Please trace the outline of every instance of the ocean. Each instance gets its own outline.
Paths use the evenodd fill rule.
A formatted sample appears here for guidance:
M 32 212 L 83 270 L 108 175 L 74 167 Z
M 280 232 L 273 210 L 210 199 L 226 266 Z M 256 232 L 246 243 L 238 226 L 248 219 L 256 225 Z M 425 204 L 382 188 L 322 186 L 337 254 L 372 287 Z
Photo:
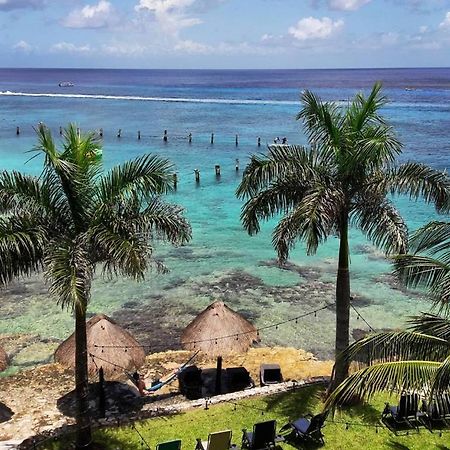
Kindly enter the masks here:
M 74 121 L 83 131 L 104 129 L 103 163 L 106 169 L 142 154 L 153 153 L 169 158 L 174 164 L 178 179 L 177 189 L 167 200 L 183 205 L 193 228 L 193 242 L 178 249 L 162 242 L 155 245 L 155 257 L 163 261 L 170 270 L 168 274 L 149 273 L 143 283 L 123 279 L 104 280 L 98 275 L 93 285 L 89 314 L 106 313 L 133 332 L 152 352 L 179 347 L 179 334 L 195 315 L 216 299 L 222 300 L 260 327 L 291 319 L 333 301 L 338 239 L 332 236 L 314 256 L 306 256 L 303 244 L 297 245 L 286 268 L 278 268 L 271 242 L 271 231 L 276 221 L 265 224 L 259 236 L 249 237 L 240 224 L 241 203 L 234 194 L 250 155 L 265 150 L 275 137 L 287 137 L 289 143 L 306 144 L 306 137 L 295 117 L 301 106 L 299 98 L 302 90 L 311 89 L 325 99 L 344 103 L 360 90 L 368 92 L 376 80 L 381 80 L 390 103 L 382 110 L 405 146 L 400 161 L 415 160 L 443 170 L 450 166 L 450 69 L 282 70 L 120 70 L 0 69 L 0 170 L 18 170 L 39 175 L 41 159 L 28 161 L 36 139 L 33 127 L 43 121 L 59 140 L 59 127 Z M 0 333 L 12 349 L 12 366 L 6 374 L 50 360 L 56 345 L 73 331 L 74 322 L 70 312 L 61 309 L 48 294 L 39 274 L 0 291 Z M 375 329 L 395 328 L 402 325 L 408 316 L 431 308 L 419 292 L 407 292 L 395 282 L 389 262 L 356 230 L 352 230 L 350 239 L 352 295 L 359 314 L 352 312 L 351 330 L 354 337 L 368 328 L 363 318 Z M 260 333 L 264 345 L 288 345 L 306 349 L 320 358 L 332 358 L 334 343 L 334 310 L 329 309 Z M 395 202 L 412 230 L 437 217 L 431 206 L 398 197 Z M 194 169 L 200 170 L 201 184 L 195 185 Z M 220 179 L 214 175 L 215 164 L 222 166 Z M 58 87 L 64 81 L 72 82 L 74 87 Z M 168 131 L 168 143 L 162 140 L 164 130 Z M 192 132 L 192 144 L 186 137 Z M 257 147 L 258 136 L 263 144 Z M 214 132 L 214 144 L 209 143 Z M 240 170 L 235 170 L 237 158 Z

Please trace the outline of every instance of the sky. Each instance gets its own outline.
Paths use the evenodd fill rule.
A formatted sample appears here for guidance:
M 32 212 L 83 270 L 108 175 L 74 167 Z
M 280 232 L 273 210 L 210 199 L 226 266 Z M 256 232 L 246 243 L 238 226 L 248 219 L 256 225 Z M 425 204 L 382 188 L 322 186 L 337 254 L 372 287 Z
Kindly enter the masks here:
M 379 67 L 450 67 L 450 0 L 89 0 L 0 0 L 0 67 L 150 68 L 346 68 Z

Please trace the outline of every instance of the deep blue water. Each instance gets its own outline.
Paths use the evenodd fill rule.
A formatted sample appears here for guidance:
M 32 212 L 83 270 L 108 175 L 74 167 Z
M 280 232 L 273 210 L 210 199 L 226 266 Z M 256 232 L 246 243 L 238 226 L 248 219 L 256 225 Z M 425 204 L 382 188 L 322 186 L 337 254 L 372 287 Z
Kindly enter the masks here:
M 257 237 L 249 238 L 239 224 L 240 202 L 233 196 L 242 172 L 235 172 L 235 159 L 239 158 L 241 171 L 251 153 L 260 151 L 277 136 L 286 136 L 291 143 L 307 143 L 300 124 L 295 117 L 300 108 L 299 96 L 303 89 L 312 89 L 324 99 L 344 102 L 360 90 L 368 92 L 376 80 L 381 80 L 390 102 L 383 111 L 405 145 L 401 160 L 416 160 L 443 170 L 450 166 L 450 69 L 285 70 L 130 70 L 0 69 L 0 169 L 39 172 L 39 159 L 24 164 L 35 141 L 33 127 L 41 120 L 58 136 L 59 127 L 74 121 L 85 131 L 104 128 L 104 163 L 106 168 L 147 152 L 158 153 L 172 160 L 179 178 L 178 191 L 169 199 L 183 205 L 193 226 L 193 242 L 185 248 L 174 250 L 165 245 L 159 246 L 157 253 L 171 269 L 171 274 L 163 276 L 151 274 L 146 282 L 139 284 L 126 280 L 108 282 L 97 280 L 90 311 L 117 315 L 147 343 L 174 329 L 166 344 L 173 347 L 180 328 L 214 299 L 221 298 L 260 325 L 295 316 L 326 300 L 332 301 L 338 240 L 331 238 L 314 257 L 307 257 L 299 244 L 291 256 L 302 272 L 281 270 L 272 265 L 275 256 L 270 243 L 271 222 Z M 375 327 L 399 326 L 407 315 L 429 307 L 426 303 L 392 286 L 389 266 L 357 231 L 352 236 L 352 292 L 361 299 L 362 311 Z M 44 338 L 64 338 L 72 327 L 70 314 L 60 311 L 47 296 L 41 284 L 32 280 L 4 293 L 0 310 L 0 333 L 35 333 Z M 320 356 L 331 355 L 334 317 L 331 311 L 323 313 L 319 328 L 312 318 L 301 325 L 267 333 L 263 338 L 266 343 L 290 344 L 318 352 Z M 432 207 L 399 198 L 397 204 L 412 229 L 435 217 Z M 193 171 L 197 167 L 201 172 L 201 187 L 195 187 Z M 221 164 L 222 175 L 219 181 L 214 175 L 214 164 Z M 73 81 L 74 87 L 58 87 L 60 81 Z M 167 128 L 170 142 L 163 144 L 162 133 Z M 191 131 L 194 142 L 189 146 L 186 137 Z M 210 145 L 210 132 L 215 132 L 215 145 Z M 258 135 L 263 140 L 262 148 L 255 146 Z M 363 328 L 353 317 L 352 328 Z M 16 126 L 20 126 L 21 135 L 15 136 Z M 239 146 L 235 146 L 235 134 L 239 136 Z M 119 140 L 116 135 L 119 128 L 123 131 Z M 139 129 L 142 137 L 139 142 L 136 137 Z M 35 353 L 46 355 L 47 349 Z

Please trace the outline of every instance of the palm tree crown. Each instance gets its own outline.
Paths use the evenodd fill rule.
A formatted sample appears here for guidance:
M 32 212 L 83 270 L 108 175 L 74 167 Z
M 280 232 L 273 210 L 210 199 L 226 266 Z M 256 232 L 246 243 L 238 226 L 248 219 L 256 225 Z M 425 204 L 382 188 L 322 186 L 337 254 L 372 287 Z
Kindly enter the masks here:
M 98 157 L 99 142 L 94 134 L 80 135 L 74 125 L 70 125 L 63 133 L 62 149 L 58 150 L 50 132 L 43 124 L 37 128 L 38 143 L 34 151 L 44 156 L 43 171 L 39 177 L 13 172 L 0 172 L 0 283 L 6 284 L 14 278 L 42 268 L 51 292 L 62 306 L 75 312 L 76 358 L 75 376 L 78 406 L 78 425 L 77 444 L 79 448 L 90 448 L 91 437 L 87 398 L 86 310 L 90 297 L 90 289 L 96 267 L 100 264 L 104 274 L 129 276 L 135 279 L 143 279 L 151 261 L 153 238 L 163 238 L 174 244 L 183 244 L 190 239 L 191 229 L 180 207 L 162 202 L 160 196 L 171 190 L 170 162 L 155 156 L 143 156 L 112 169 L 103 176 L 101 161 Z
M 302 94 L 303 107 L 296 118 L 303 122 L 311 147 L 274 145 L 269 147 L 267 155 L 252 156 L 236 195 L 246 200 L 241 217 L 245 229 L 252 235 L 260 230 L 260 221 L 282 214 L 282 218 L 274 229 L 272 241 L 281 263 L 285 262 L 297 239 L 305 242 L 308 254 L 314 253 L 320 245 L 331 235 L 338 235 L 340 240 L 336 293 L 336 355 L 341 352 L 349 345 L 349 318 L 350 294 L 348 229 L 350 225 L 359 228 L 375 245 L 383 249 L 387 254 L 404 253 L 407 249 L 407 226 L 389 198 L 389 194 L 406 194 L 415 199 L 421 196 L 427 201 L 435 204 L 438 211 L 447 211 L 450 206 L 450 182 L 446 175 L 421 164 L 409 163 L 399 166 L 395 165 L 396 158 L 401 152 L 401 146 L 392 129 L 378 112 L 387 100 L 381 93 L 381 85 L 376 83 L 368 97 L 358 93 L 347 108 L 328 102 L 323 102 L 311 92 L 307 91 Z M 347 375 L 348 366 L 336 364 L 335 374 L 338 383 Z

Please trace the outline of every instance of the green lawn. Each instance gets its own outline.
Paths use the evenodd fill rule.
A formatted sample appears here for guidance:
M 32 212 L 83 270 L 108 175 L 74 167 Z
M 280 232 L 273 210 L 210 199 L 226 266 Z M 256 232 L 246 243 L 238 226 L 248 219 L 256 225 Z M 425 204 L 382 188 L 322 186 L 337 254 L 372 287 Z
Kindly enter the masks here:
M 241 442 L 242 428 L 251 429 L 255 422 L 272 419 L 276 419 L 279 428 L 287 422 L 295 419 L 308 412 L 319 412 L 321 407 L 319 395 L 321 391 L 316 388 L 306 388 L 272 397 L 264 397 L 241 401 L 236 406 L 232 404 L 222 404 L 201 410 L 191 411 L 166 418 L 158 418 L 136 423 L 136 427 L 150 447 L 154 449 L 157 443 L 178 438 L 182 439 L 182 450 L 194 450 L 197 436 L 206 441 L 209 432 L 232 428 L 233 434 L 233 442 L 239 446 Z M 439 436 L 439 432 L 431 433 L 423 428 L 418 433 L 405 436 L 396 436 L 381 425 L 379 421 L 386 397 L 379 396 L 369 405 L 350 408 L 335 415 L 334 419 L 330 418 L 323 430 L 326 444 L 323 448 L 339 450 L 362 449 L 421 450 L 434 449 L 441 450 L 450 449 L 450 431 Z M 103 443 L 107 449 L 124 450 L 146 449 L 136 431 L 130 427 L 106 429 L 95 432 L 95 441 Z M 43 448 L 55 450 L 67 449 L 67 444 L 54 444 Z M 288 444 L 280 444 L 284 450 L 293 450 L 292 446 Z M 330 421 L 351 422 L 347 430 L 345 423 L 334 423 Z M 311 445 L 307 447 L 298 446 L 297 448 L 318 448 Z M 378 423 L 378 434 L 375 427 Z M 392 398 L 393 403 L 397 400 Z

